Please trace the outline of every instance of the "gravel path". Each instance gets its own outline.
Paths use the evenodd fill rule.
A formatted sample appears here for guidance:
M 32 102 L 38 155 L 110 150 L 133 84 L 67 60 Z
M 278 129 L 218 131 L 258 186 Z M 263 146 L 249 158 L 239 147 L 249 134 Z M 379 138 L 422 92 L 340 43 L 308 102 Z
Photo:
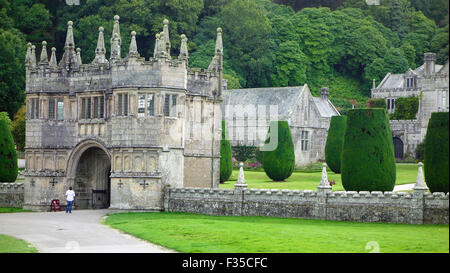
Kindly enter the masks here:
M 175 251 L 155 245 L 120 232 L 101 223 L 102 217 L 109 213 L 116 212 L 113 210 L 74 210 L 70 215 L 63 212 L 44 212 L 22 213 L 8 213 L 0 214 L 0 234 L 4 234 L 16 237 L 24 240 L 30 243 L 37 248 L 39 252 L 46 253 L 129 253 L 166 253 Z

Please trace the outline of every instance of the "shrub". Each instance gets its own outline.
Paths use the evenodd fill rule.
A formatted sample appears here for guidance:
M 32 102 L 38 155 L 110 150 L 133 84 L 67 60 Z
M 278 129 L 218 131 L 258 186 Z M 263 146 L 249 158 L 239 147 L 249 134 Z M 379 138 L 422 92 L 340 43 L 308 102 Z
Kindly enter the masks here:
M 346 116 L 333 116 L 331 119 L 325 149 L 325 160 L 330 169 L 335 173 L 340 173 L 341 162 L 342 152 L 343 145 L 347 119 Z
M 232 155 L 231 147 L 230 143 L 228 139 L 226 139 L 226 129 L 225 122 L 223 119 L 222 124 L 222 138 L 220 144 L 221 144 L 220 149 L 221 158 L 220 159 L 220 183 L 227 181 L 230 177 L 232 173 L 233 168 Z
M 417 162 L 423 162 L 424 158 L 425 144 L 425 142 L 420 142 L 422 143 L 418 144 L 415 150 L 415 158 Z
M 396 120 L 409 120 L 416 119 L 416 115 L 418 111 L 419 103 L 419 99 L 418 97 L 410 96 L 412 97 L 402 98 L 397 98 L 395 101 L 395 112 L 391 115 L 391 119 Z
M 436 112 L 432 114 L 428 124 L 427 133 L 425 139 L 424 164 L 424 170 L 425 180 L 431 192 L 449 192 L 449 116 L 449 112 Z
M 0 118 L 0 182 L 15 182 L 18 174 L 17 155 L 14 144 L 12 136 L 8 125 L 6 121 Z
M 12 122 L 11 123 L 11 132 L 13 136 L 13 138 L 19 149 L 19 151 L 24 151 L 25 143 L 25 139 L 26 117 L 26 108 L 24 104 L 18 111 L 14 116 L 14 118 Z
M 240 145 L 238 144 L 237 146 L 233 146 L 232 149 L 232 153 L 238 162 L 244 162 L 250 159 L 255 159 L 255 153 L 257 149 L 258 148 L 254 146 L 250 146 Z
M 366 106 L 369 108 L 381 108 L 386 109 L 386 100 L 383 98 L 373 98 L 369 99 Z
M 396 174 L 396 170 L 392 137 L 388 119 L 384 109 L 373 108 L 369 109 L 353 109 L 348 112 L 341 166 L 341 176 L 344 189 L 348 191 L 392 191 L 395 184 Z
M 283 181 L 289 177 L 290 177 L 295 167 L 295 161 L 294 146 L 289 126 L 287 121 L 272 121 L 270 126 L 265 144 L 267 144 L 273 141 L 274 134 L 271 133 L 271 128 L 275 128 L 278 124 L 278 138 L 277 147 L 273 150 L 267 151 L 263 148 L 263 157 L 262 162 L 264 170 L 268 177 L 275 181 Z M 267 146 L 264 147 L 267 149 Z

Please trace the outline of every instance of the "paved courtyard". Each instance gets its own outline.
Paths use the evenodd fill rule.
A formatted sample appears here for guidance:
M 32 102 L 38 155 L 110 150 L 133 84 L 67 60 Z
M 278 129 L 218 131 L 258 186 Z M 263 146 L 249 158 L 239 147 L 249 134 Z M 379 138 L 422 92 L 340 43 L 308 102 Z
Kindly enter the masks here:
M 117 253 L 150 253 L 173 252 L 173 251 L 144 241 L 110 228 L 108 226 L 101 223 L 101 218 L 115 210 L 77 210 L 69 214 L 62 212 L 16 213 L 8 213 L 0 214 L 0 234 L 10 235 L 24 240 L 34 245 L 42 253 Z

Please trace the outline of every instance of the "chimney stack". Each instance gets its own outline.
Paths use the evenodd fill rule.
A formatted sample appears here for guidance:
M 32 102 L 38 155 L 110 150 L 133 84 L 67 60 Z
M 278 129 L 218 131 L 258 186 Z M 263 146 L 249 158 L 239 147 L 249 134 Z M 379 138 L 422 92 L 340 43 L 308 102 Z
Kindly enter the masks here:
M 329 88 L 327 87 L 323 87 L 321 88 L 321 92 L 320 94 L 322 99 L 324 100 L 328 100 L 329 98 Z
M 433 74 L 435 73 L 436 55 L 435 53 L 427 52 L 428 53 L 424 53 L 424 65 L 425 63 L 424 70 L 424 74 L 429 75 Z

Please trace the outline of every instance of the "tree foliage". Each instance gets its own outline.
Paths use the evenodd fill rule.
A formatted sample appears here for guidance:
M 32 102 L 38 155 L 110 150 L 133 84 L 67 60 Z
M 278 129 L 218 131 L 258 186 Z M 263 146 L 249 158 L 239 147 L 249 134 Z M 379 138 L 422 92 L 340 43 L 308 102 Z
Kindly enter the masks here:
M 290 177 L 295 167 L 295 159 L 294 146 L 289 126 L 287 121 L 272 121 L 266 138 L 265 144 L 276 142 L 276 148 L 272 150 L 264 150 L 263 155 L 262 162 L 264 170 L 268 177 L 275 181 L 283 181 Z M 275 135 L 274 130 L 278 130 Z M 276 140 L 273 136 L 277 136 Z
M 425 139 L 424 164 L 424 172 L 425 180 L 431 192 L 442 192 L 449 193 L 449 171 L 448 173 L 449 165 L 449 112 L 436 112 L 432 114 L 428 124 L 427 133 Z
M 13 139 L 8 125 L 6 121 L 0 118 L 0 182 L 15 182 L 18 174 L 17 158 L 17 154 L 15 148 Z
M 344 141 L 341 165 L 341 171 L 342 183 L 345 190 L 350 191 L 392 191 L 394 187 L 396 178 L 396 171 L 392 136 L 388 120 L 385 109 L 372 108 L 368 109 L 357 109 L 349 110 L 347 114 L 347 124 Z
M 341 163 L 343 147 L 347 118 L 346 116 L 332 116 L 330 123 L 330 127 L 328 131 L 328 134 L 325 147 L 325 160 L 329 168 L 335 173 L 341 173 Z
M 226 137 L 226 129 L 225 122 L 223 119 L 222 124 L 222 136 L 220 150 L 220 156 L 221 154 L 220 163 L 220 183 L 227 181 L 230 177 L 232 173 L 233 166 L 232 157 L 232 153 L 231 146 L 229 141 Z
M 443 65 L 448 59 L 448 2 L 443 0 L 380 0 L 380 5 L 367 5 L 365 0 L 314 1 L 310 0 L 193 0 L 189 1 L 169 0 L 82 0 L 79 6 L 69 6 L 64 1 L 44 0 L 0 0 L 0 46 L 2 51 L 0 69 L 0 111 L 7 111 L 11 118 L 23 103 L 25 45 L 27 41 L 35 44 L 38 58 L 42 40 L 46 40 L 48 49 L 55 46 L 58 60 L 63 52 L 68 20 L 73 21 L 76 47 L 80 47 L 83 63 L 90 63 L 94 57 L 99 25 L 105 27 L 105 41 L 108 58 L 114 14 L 118 14 L 120 18 L 122 45 L 122 56 L 127 56 L 131 30 L 137 31 L 138 52 L 143 56 L 152 57 L 156 33 L 162 31 L 162 20 L 168 18 L 172 48 L 172 57 L 178 55 L 181 33 L 187 34 L 191 67 L 207 68 L 213 56 L 217 27 L 222 27 L 224 48 L 224 78 L 228 80 L 228 88 L 301 85 L 307 82 L 313 95 L 318 95 L 321 87 L 327 85 L 330 89 L 330 100 L 343 111 L 351 109 L 350 98 L 363 105 L 369 97 L 372 79 L 381 80 L 387 72 L 402 73 L 423 63 L 423 54 L 428 51 L 437 52 L 437 62 Z

